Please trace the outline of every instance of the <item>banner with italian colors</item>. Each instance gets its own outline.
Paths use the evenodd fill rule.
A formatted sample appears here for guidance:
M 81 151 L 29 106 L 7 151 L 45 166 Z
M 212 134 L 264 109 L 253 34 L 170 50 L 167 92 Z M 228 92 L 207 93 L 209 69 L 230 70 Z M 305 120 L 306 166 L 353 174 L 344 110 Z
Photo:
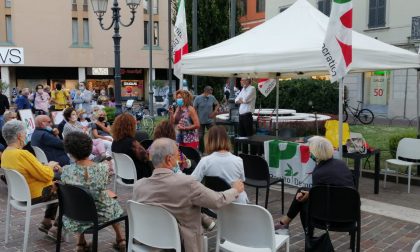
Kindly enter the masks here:
M 178 11 L 174 28 L 174 35 L 172 43 L 173 53 L 173 58 L 174 66 L 173 64 L 174 74 L 178 79 L 182 80 L 183 78 L 181 70 L 181 60 L 183 55 L 188 53 L 188 44 L 187 27 L 185 11 L 185 5 L 184 0 L 179 0 Z

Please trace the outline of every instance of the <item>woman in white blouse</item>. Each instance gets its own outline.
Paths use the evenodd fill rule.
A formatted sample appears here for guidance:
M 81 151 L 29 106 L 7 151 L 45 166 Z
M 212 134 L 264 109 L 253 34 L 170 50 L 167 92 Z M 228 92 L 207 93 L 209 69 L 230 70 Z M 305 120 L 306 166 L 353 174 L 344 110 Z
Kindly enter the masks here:
M 205 151 L 207 155 L 201 159 L 191 176 L 195 177 L 196 180 L 201 181 L 206 176 L 217 176 L 223 179 L 230 184 L 239 179 L 245 180 L 244 168 L 242 159 L 230 153 L 231 147 L 230 141 L 225 128 L 222 126 L 212 126 L 205 138 Z M 246 192 L 244 190 L 235 202 L 247 204 L 248 200 Z

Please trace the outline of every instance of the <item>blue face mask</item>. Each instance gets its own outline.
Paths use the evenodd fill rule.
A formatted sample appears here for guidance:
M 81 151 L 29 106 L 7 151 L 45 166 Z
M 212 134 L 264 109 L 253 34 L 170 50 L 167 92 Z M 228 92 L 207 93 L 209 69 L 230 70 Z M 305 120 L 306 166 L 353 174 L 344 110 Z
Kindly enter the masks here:
M 177 173 L 181 170 L 178 162 L 177 162 L 175 167 L 173 168 L 172 169 L 173 173 Z
M 184 104 L 184 102 L 182 98 L 178 98 L 176 101 L 178 106 L 183 106 Z
M 23 146 L 25 146 L 30 142 L 30 138 L 29 135 L 26 135 Z
M 52 132 L 52 127 L 48 126 L 45 128 L 45 129 L 50 132 Z

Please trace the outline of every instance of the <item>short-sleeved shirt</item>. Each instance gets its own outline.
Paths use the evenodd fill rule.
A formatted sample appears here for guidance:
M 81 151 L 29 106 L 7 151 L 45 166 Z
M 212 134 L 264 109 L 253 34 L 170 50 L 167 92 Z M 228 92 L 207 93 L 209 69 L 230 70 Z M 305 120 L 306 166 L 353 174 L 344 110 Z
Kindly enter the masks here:
M 64 90 L 56 90 L 51 92 L 51 98 L 55 103 L 55 109 L 57 110 L 61 110 L 66 108 L 67 106 L 69 94 Z
M 201 124 L 210 124 L 213 122 L 213 118 L 209 118 L 210 114 L 212 113 L 214 109 L 213 105 L 217 105 L 219 103 L 213 95 L 206 96 L 204 95 L 200 95 L 195 98 L 193 106 L 196 108 L 200 123 Z
M 104 131 L 98 126 L 97 125 L 96 123 L 91 123 L 91 128 L 92 130 L 96 129 L 98 134 L 98 135 L 103 136 L 112 136 L 109 133 Z M 108 124 L 109 123 L 105 122 L 105 125 L 108 126 Z

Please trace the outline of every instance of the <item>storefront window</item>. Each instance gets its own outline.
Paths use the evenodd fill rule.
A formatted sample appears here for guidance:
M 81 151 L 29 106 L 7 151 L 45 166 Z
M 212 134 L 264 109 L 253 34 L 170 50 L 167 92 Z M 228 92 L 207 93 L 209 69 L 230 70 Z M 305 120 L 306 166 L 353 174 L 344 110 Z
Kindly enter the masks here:
M 368 104 L 373 105 L 387 105 L 388 103 L 388 98 L 390 78 L 390 71 L 377 71 L 373 72 L 370 72 L 368 76 L 367 89 L 367 94 L 366 98 L 368 98 Z

